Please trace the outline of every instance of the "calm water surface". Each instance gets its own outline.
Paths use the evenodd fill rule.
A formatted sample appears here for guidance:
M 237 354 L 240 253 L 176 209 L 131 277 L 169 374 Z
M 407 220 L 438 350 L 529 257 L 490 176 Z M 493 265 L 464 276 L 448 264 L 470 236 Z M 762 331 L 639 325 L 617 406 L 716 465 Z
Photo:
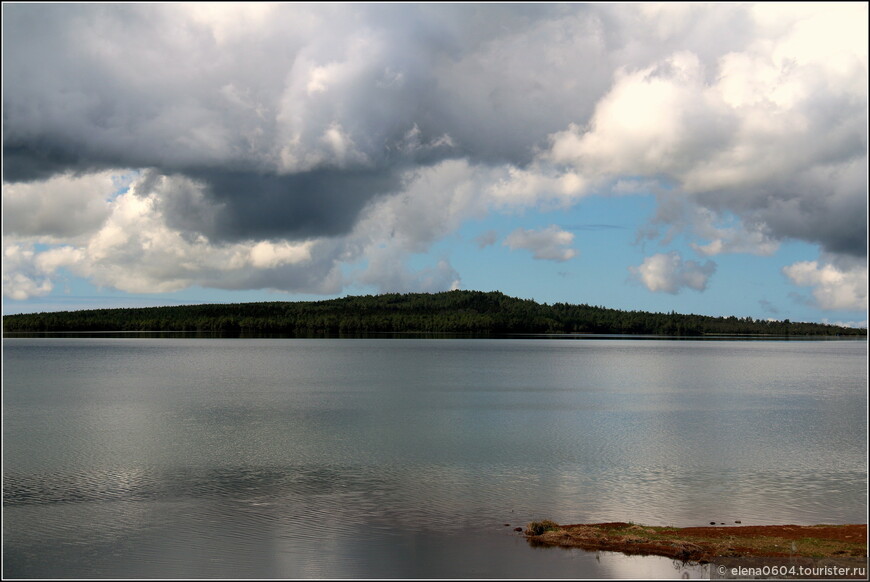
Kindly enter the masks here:
M 736 341 L 369 339 L 67 339 L 5 339 L 3 380 L 3 573 L 5 577 L 239 577 L 594 578 L 703 576 L 703 568 L 680 568 L 669 560 L 531 547 L 512 528 L 543 517 L 564 523 L 614 521 L 683 526 L 716 522 L 752 524 L 866 523 L 867 503 L 867 343 L 852 341 Z

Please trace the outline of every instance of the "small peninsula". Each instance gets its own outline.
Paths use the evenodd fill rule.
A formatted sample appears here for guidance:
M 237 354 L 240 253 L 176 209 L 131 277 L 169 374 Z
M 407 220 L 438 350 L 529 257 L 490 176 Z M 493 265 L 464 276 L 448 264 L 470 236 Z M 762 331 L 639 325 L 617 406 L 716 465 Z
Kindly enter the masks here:
M 734 335 L 761 336 L 867 336 L 867 330 L 826 324 L 754 319 L 750 317 L 715 317 L 702 315 L 619 310 L 584 304 L 553 303 L 549 304 L 511 297 L 502 293 L 457 290 L 447 292 L 368 295 L 318 301 L 188 305 L 162 307 L 101 309 L 9 315 L 3 317 L 3 331 L 7 333 L 30 332 L 130 332 L 134 331 L 209 332 L 254 336 L 258 334 L 290 334 L 298 336 L 380 333 L 440 333 L 489 335 L 508 334 L 615 334 L 677 336 Z
M 631 555 L 657 555 L 685 561 L 705 562 L 724 557 L 746 557 L 867 558 L 867 524 L 801 526 L 797 525 L 749 526 L 727 525 L 676 528 L 672 527 L 654 527 L 622 522 L 564 525 L 545 520 L 530 523 L 523 532 L 531 545 L 620 552 Z

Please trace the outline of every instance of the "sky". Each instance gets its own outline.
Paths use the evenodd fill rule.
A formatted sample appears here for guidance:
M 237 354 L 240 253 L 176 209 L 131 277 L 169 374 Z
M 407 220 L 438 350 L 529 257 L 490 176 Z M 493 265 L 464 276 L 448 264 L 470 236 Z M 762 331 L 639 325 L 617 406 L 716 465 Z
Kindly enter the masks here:
M 868 7 L 867 3 L 475 4 L 178 3 L 148 4 L 3 3 L 3 313 L 227 302 L 321 300 L 349 295 L 465 289 L 491 291 L 547 303 L 564 302 L 618 308 L 867 326 Z

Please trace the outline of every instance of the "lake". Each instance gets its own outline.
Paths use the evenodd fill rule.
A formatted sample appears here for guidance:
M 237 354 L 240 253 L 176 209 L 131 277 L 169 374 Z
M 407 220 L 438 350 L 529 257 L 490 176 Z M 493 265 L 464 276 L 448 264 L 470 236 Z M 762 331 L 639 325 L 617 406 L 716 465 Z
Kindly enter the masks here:
M 706 576 L 704 567 L 684 567 L 668 559 L 531 547 L 512 529 L 543 518 L 563 523 L 626 521 L 653 525 L 866 523 L 867 504 L 867 341 L 692 341 L 636 339 L 274 339 L 96 338 L 4 339 L 3 380 L 3 575 L 8 578 L 224 577 L 237 578 L 662 578 Z

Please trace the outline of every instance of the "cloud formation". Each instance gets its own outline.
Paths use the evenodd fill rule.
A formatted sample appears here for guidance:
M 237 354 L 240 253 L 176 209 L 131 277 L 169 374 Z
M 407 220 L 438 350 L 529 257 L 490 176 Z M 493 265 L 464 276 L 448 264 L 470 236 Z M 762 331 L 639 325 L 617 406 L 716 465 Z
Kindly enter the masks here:
M 449 289 L 462 280 L 446 256 L 423 268 L 409 268 L 409 261 L 474 217 L 526 208 L 548 209 L 572 206 L 586 196 L 627 194 L 639 186 L 658 197 L 659 211 L 645 235 L 663 242 L 685 233 L 701 256 L 734 253 L 774 254 L 784 240 L 816 243 L 826 259 L 813 268 L 792 266 L 789 277 L 796 285 L 814 284 L 824 308 L 840 309 L 866 298 L 866 243 L 867 5 L 858 4 L 566 5 L 192 4 L 36 4 L 4 5 L 4 293 L 17 299 L 47 293 L 62 269 L 115 289 L 165 291 L 189 286 L 335 293 L 355 281 L 384 290 Z M 650 290 L 704 289 L 713 267 L 663 253 L 634 268 Z M 552 226 L 542 231 L 517 230 L 504 241 L 541 259 L 563 261 L 575 256 L 569 233 Z M 831 291 L 829 264 L 855 285 L 853 302 Z
M 497 231 L 493 230 L 488 230 L 475 238 L 475 242 L 480 249 L 485 248 L 489 246 L 493 245 L 497 242 L 498 236 Z
M 852 21 L 850 11 L 839 5 L 829 12 L 820 6 L 806 14 L 806 7 L 783 11 L 782 33 L 750 43 L 743 52 L 723 54 L 713 66 L 704 63 L 697 54 L 683 50 L 637 70 L 618 69 L 612 88 L 598 103 L 594 114 L 587 125 L 574 124 L 553 135 L 545 157 L 589 178 L 625 175 L 664 176 L 693 204 L 716 214 L 732 213 L 751 225 L 761 225 L 769 239 L 802 239 L 820 244 L 825 251 L 860 256 L 866 255 L 866 223 L 851 217 L 866 212 L 866 88 L 867 70 L 866 49 L 850 43 L 866 38 L 866 26 Z M 842 33 L 857 26 L 863 28 L 844 43 Z M 818 16 L 826 23 L 816 31 L 807 21 Z M 759 22 L 757 28 L 774 27 L 773 23 Z M 808 52 L 806 42 L 815 48 Z
M 3 189 L 3 223 L 4 233 L 21 236 L 66 239 L 88 234 L 97 230 L 110 214 L 110 199 L 123 183 L 113 172 L 101 172 L 82 176 L 59 175 L 43 182 L 7 184 Z
M 503 244 L 512 250 L 523 249 L 531 251 L 535 259 L 562 262 L 572 259 L 578 254 L 574 248 L 567 248 L 573 241 L 575 235 L 561 229 L 554 224 L 544 229 L 538 230 L 527 230 L 523 228 L 518 228 L 507 236 Z
M 820 308 L 825 309 L 838 309 L 867 310 L 868 306 L 867 295 L 867 282 L 868 272 L 866 266 L 847 270 L 839 268 L 833 264 L 821 264 L 817 261 L 803 261 L 783 268 L 784 273 L 795 285 L 811 287 L 813 295 Z
M 683 288 L 689 288 L 698 291 L 705 291 L 710 278 L 716 270 L 716 264 L 712 261 L 706 261 L 702 264 L 695 261 L 683 260 L 680 254 L 676 252 L 656 254 L 645 259 L 641 265 L 629 267 L 630 273 L 652 292 L 663 292 L 677 295 Z
M 47 295 L 54 287 L 50 277 L 50 272 L 46 273 L 35 264 L 36 254 L 32 245 L 4 245 L 4 249 L 2 265 L 2 280 L 4 296 L 17 300 L 23 300 L 30 297 Z

